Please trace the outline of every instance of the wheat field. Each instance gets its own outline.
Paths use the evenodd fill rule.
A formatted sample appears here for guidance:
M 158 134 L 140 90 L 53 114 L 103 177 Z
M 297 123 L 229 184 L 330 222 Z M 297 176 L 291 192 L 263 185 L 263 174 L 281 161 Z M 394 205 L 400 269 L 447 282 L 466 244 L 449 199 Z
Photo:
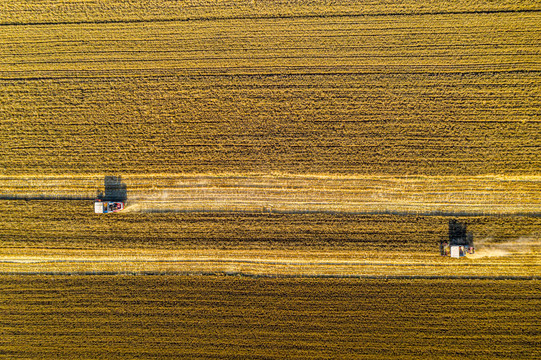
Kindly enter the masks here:
M 472 356 L 481 359 L 539 358 L 538 329 L 539 308 L 541 304 L 539 283 L 531 281 L 443 280 L 426 281 L 422 280 L 294 279 L 255 279 L 228 277 L 147 276 L 143 277 L 85 276 L 56 277 L 28 276 L 23 277 L 1 276 L 0 283 L 3 289 L 0 295 L 2 357 L 11 358 L 64 358 L 75 359 L 98 358 L 116 359 L 135 358 L 246 359 L 348 359 L 355 358 L 404 359 L 423 358 L 460 359 Z
M 103 1 L 78 9 L 76 0 L 71 11 L 55 17 L 61 10 L 55 2 L 32 5 L 13 1 L 1 12 L 0 76 L 2 108 L 0 162 L 4 174 L 203 173 L 231 173 L 352 174 L 460 176 L 493 175 L 540 175 L 539 60 L 539 13 L 536 7 L 527 3 L 493 4 L 399 4 L 387 8 L 385 1 L 371 6 L 342 1 L 312 6 L 312 2 L 239 2 L 191 2 L 152 1 L 148 8 Z M 164 16 L 153 15 L 159 9 Z
M 541 5 L 531 1 L 448 1 L 260 0 L 38 1 L 0 1 L 0 358 L 30 359 L 163 358 L 264 359 L 463 358 L 469 356 L 485 359 L 538 358 L 541 252 L 541 79 Z M 438 243 L 446 237 L 450 218 L 466 222 L 476 241 L 477 254 L 461 260 L 439 257 Z M 108 176 L 119 176 L 127 191 L 127 210 L 113 214 L 94 214 L 92 202 Z

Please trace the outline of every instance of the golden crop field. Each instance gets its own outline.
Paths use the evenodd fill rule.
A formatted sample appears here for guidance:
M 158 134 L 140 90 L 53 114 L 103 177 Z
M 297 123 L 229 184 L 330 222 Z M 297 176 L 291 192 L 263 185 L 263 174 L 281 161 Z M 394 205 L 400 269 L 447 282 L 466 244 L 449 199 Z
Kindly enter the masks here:
M 2 247 L 0 251 L 0 273 L 53 273 L 64 274 L 97 272 L 141 274 L 154 273 L 202 274 L 206 273 L 287 276 L 340 276 L 487 277 L 504 278 L 508 277 L 537 278 L 541 272 L 541 217 L 523 216 L 470 216 L 462 218 L 474 234 L 478 249 L 476 257 L 458 260 L 439 256 L 439 241 L 448 237 L 448 216 L 420 215 L 304 213 L 208 212 L 123 212 L 116 214 L 93 214 L 90 201 L 43 200 L 39 201 L 0 201 L 3 223 Z
M 540 83 L 540 7 L 525 1 L 500 4 L 428 2 L 412 4 L 383 2 L 369 5 L 348 1 L 325 2 L 295 1 L 274 2 L 228 1 L 151 2 L 148 6 L 120 2 L 70 3 L 44 2 L 38 4 L 16 1 L 2 4 L 0 11 L 0 117 L 0 168 L 3 174 L 204 173 L 273 172 L 320 174 L 443 175 L 540 175 Z
M 539 358 L 541 247 L 541 5 L 531 1 L 446 1 L 262 0 L 36 1 L 0 1 L 0 357 L 32 359 L 161 358 L 346 359 L 399 358 Z M 473 234 L 478 253 L 459 260 L 439 256 L 439 241 L 448 237 L 448 220 L 462 220 Z M 92 202 L 100 192 L 108 192 L 107 180 L 117 179 L 128 208 L 115 214 L 95 214 Z
M 1 276 L 0 281 L 3 290 L 0 294 L 1 355 L 10 358 L 34 358 L 77 359 L 97 358 L 118 359 L 134 358 L 247 359 L 362 359 L 367 358 L 390 359 L 436 358 L 441 359 L 460 359 L 471 357 L 482 359 L 537 359 L 541 355 L 539 347 L 539 315 L 541 287 L 537 281 L 436 280 L 280 279 L 258 279 L 225 277 L 146 276 L 142 277 L 118 276 L 23 277 Z

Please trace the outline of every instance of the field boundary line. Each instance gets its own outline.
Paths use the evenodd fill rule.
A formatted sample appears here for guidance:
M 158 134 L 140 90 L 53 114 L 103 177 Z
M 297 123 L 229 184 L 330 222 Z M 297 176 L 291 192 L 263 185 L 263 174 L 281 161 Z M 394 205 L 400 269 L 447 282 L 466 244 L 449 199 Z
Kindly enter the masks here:
M 541 279 L 539 276 L 508 276 L 504 275 L 500 276 L 466 275 L 373 275 L 349 274 L 345 275 L 325 274 L 261 274 L 240 272 L 214 271 L 207 272 L 173 271 L 75 271 L 71 272 L 61 271 L 36 271 L 20 272 L 15 271 L 13 272 L 0 272 L 0 276 L 33 276 L 37 275 L 42 276 L 189 276 L 238 277 L 252 278 L 256 279 L 261 278 L 290 279 L 357 279 L 392 280 L 414 280 L 418 279 L 423 280 L 523 280 L 536 281 Z
M 165 77 L 174 78 L 217 78 L 244 77 L 248 78 L 256 76 L 261 77 L 292 76 L 355 76 L 382 75 L 380 71 L 332 71 L 326 72 L 322 71 L 318 72 L 307 71 L 303 72 L 258 72 L 218 73 L 205 73 L 198 70 L 200 69 L 192 69 L 193 72 L 187 73 L 178 73 L 187 69 L 170 68 L 166 70 L 171 75 L 157 75 L 153 73 L 133 75 L 133 72 L 109 75 L 88 75 L 75 73 L 73 76 L 62 75 L 54 76 L 49 75 L 45 76 L 13 77 L 0 77 L 0 82 L 25 81 L 44 81 L 48 80 L 63 81 L 76 79 L 87 80 L 119 80 L 124 81 L 128 78 L 135 79 L 164 79 Z M 399 71 L 392 71 L 388 69 L 383 74 L 384 75 L 402 75 L 406 74 L 432 76 L 473 75 L 516 74 L 530 73 L 534 74 L 541 73 L 541 70 L 535 69 L 484 70 L 466 70 L 462 71 L 458 70 L 426 71 L 407 70 Z M 88 72 L 103 74 L 103 71 L 90 71 Z

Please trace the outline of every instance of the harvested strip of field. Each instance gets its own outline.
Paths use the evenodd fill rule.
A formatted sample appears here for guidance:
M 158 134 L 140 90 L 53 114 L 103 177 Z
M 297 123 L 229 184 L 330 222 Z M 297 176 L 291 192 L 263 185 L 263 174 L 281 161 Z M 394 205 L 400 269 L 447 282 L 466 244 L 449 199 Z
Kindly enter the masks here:
M 235 211 L 296 212 L 362 213 L 379 212 L 425 213 L 530 214 L 541 213 L 541 178 L 454 177 L 343 177 L 292 176 L 222 176 L 189 176 L 142 179 L 133 178 L 131 203 L 127 210 L 156 212 L 163 211 Z
M 57 359 L 94 358 L 194 358 L 217 359 L 240 357 L 247 359 L 271 359 L 431 358 L 462 359 L 473 354 L 479 359 L 540 358 L 538 323 L 541 306 L 539 281 L 435 280 L 301 279 L 251 279 L 235 277 L 129 276 L 0 276 L 0 323 L 2 354 L 12 358 L 53 358 Z
M 193 275 L 212 274 L 225 274 L 264 277 L 397 277 L 420 278 L 506 278 L 539 279 L 541 275 L 541 242 L 537 241 L 528 246 L 510 246 L 507 253 L 501 253 L 494 257 L 484 257 L 486 249 L 478 249 L 478 257 L 458 260 L 440 256 L 436 253 L 416 253 L 363 251 L 362 247 L 348 251 L 299 250 L 294 252 L 267 249 L 253 250 L 196 250 L 178 251 L 172 250 L 110 249 L 101 251 L 54 249 L 3 249 L 0 253 L 0 274 L 93 274 L 189 274 Z
M 153 174 L 149 175 L 127 175 L 122 180 L 127 192 L 128 202 L 127 212 L 183 212 L 212 211 L 297 213 L 308 212 L 354 213 L 456 214 L 529 215 L 541 214 L 541 178 L 533 176 L 514 177 L 510 176 L 481 176 L 475 177 L 453 176 L 405 176 L 401 177 L 379 176 L 356 176 L 264 175 L 243 174 L 229 175 L 198 174 L 194 175 Z M 103 178 L 96 176 L 66 176 L 53 177 L 33 176 L 0 177 L 0 198 L 7 199 L 67 199 L 86 198 L 90 200 L 96 197 L 99 189 L 103 192 Z

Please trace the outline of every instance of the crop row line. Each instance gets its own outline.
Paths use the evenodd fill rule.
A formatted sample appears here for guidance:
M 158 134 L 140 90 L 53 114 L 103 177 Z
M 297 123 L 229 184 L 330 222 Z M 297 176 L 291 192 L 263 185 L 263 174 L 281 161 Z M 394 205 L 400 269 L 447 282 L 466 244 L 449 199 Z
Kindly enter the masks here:
M 307 19 L 314 18 L 318 19 L 341 18 L 359 18 L 382 17 L 405 17 L 412 16 L 416 17 L 433 16 L 481 15 L 504 14 L 517 14 L 540 13 L 541 9 L 501 9 L 491 10 L 488 9 L 484 10 L 443 11 L 405 12 L 358 13 L 358 14 L 345 13 L 325 14 L 280 14 L 272 15 L 268 14 L 260 15 L 216 16 L 209 16 L 195 17 L 195 16 L 164 18 L 136 19 L 106 19 L 84 20 L 62 21 L 6 21 L 0 22 L 0 26 L 4 27 L 21 26 L 44 26 L 67 25 L 106 24 L 152 23 L 181 22 L 205 22 L 220 21 L 243 20 L 268 20 L 291 19 Z

